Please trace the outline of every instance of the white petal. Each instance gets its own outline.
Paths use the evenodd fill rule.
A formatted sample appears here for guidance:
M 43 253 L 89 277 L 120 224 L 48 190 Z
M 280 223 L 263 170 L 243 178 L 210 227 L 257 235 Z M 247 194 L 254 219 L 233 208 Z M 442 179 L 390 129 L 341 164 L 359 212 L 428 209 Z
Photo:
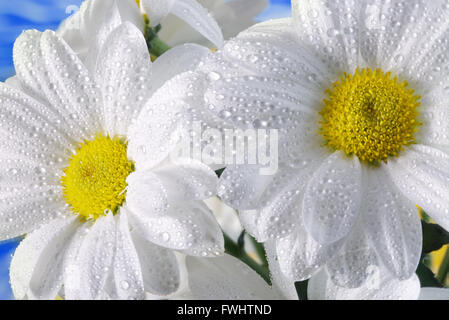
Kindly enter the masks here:
M 375 252 L 370 246 L 364 233 L 364 231 L 361 225 L 357 225 L 352 232 L 346 239 L 343 247 L 338 254 L 329 261 L 326 266 L 329 275 L 332 282 L 341 287 L 354 288 L 361 286 L 368 279 L 372 272 L 378 268 L 379 263 Z
M 122 208 L 118 214 L 116 250 L 114 258 L 113 271 L 114 275 L 115 289 L 118 299 L 124 300 L 140 300 L 144 299 L 144 288 L 143 271 L 141 268 L 139 256 L 130 233 L 126 209 Z
M 310 178 L 312 173 L 322 162 L 324 158 L 321 151 L 304 153 L 297 159 L 288 163 L 288 166 L 280 162 L 277 172 L 273 174 L 267 175 L 262 174 L 265 167 L 261 165 L 228 165 L 220 177 L 218 192 L 219 196 L 227 203 L 233 207 L 241 210 L 262 209 L 269 206 L 276 207 L 281 207 L 282 203 L 278 202 L 283 198 L 289 198 L 293 201 L 292 193 L 299 194 L 303 194 L 302 190 Z M 281 210 L 274 214 L 281 216 L 283 211 L 284 212 L 289 210 Z M 267 212 L 272 209 L 266 208 Z M 286 205 L 284 209 L 289 209 Z
M 181 207 L 172 205 L 165 215 L 153 215 L 150 213 L 135 211 L 130 216 L 130 221 L 135 231 L 139 233 L 144 238 L 160 246 L 183 251 L 190 255 L 207 256 L 216 256 L 221 254 L 224 250 L 224 239 L 220 228 L 213 215 L 207 207 L 201 201 L 186 203 Z
M 448 89 L 445 85 L 436 87 L 430 92 L 428 94 L 424 94 L 421 100 L 421 105 L 425 107 L 420 110 L 420 114 L 422 125 L 416 134 L 416 141 L 418 141 L 425 145 L 440 147 L 448 149 L 449 145 L 449 124 L 447 120 L 449 117 L 449 111 L 446 103 L 448 95 Z M 442 83 L 446 83 L 443 80 Z
M 220 226 L 224 233 L 225 233 L 236 242 L 241 234 L 243 230 L 243 228 L 240 222 L 238 214 L 234 209 L 226 205 L 222 200 L 217 197 L 213 197 L 204 201 L 208 208 L 212 211 Z
M 85 37 L 82 33 L 82 29 L 83 19 L 88 3 L 92 2 L 92 0 L 83 2 L 78 11 L 66 19 L 62 21 L 60 25 L 56 31 L 56 34 L 63 38 L 66 43 L 74 50 L 84 62 L 87 54 L 88 48 Z
M 127 179 L 128 186 L 127 195 L 127 203 L 131 210 L 135 212 L 141 212 L 145 214 L 155 215 L 162 214 L 166 212 L 170 204 L 177 205 L 187 201 L 198 200 L 205 200 L 216 194 L 218 179 L 214 171 L 202 163 L 192 160 L 185 159 L 174 164 L 166 165 L 151 171 L 137 171 L 131 174 Z
M 416 204 L 412 202 L 403 195 L 391 181 L 390 177 L 383 169 L 374 169 L 372 170 L 367 170 L 368 178 L 366 182 L 366 191 L 363 202 L 363 207 L 365 223 L 364 228 L 379 257 L 387 268 L 395 275 L 402 280 L 410 278 L 415 272 L 421 256 L 422 238 L 422 233 L 421 224 Z
M 128 149 L 128 157 L 136 162 L 136 169 L 141 170 L 153 168 L 163 160 L 168 157 L 169 153 L 173 151 L 179 142 L 181 137 L 185 137 L 185 132 L 183 129 L 183 117 L 190 106 L 200 105 L 205 99 L 196 92 L 201 92 L 200 86 L 205 86 L 207 82 L 198 78 L 194 73 L 189 72 L 178 76 L 169 81 L 153 95 L 140 114 L 137 120 L 130 128 L 128 135 L 129 140 Z M 191 85 L 195 82 L 195 86 Z
M 85 296 L 84 298 L 81 291 L 80 276 L 80 272 L 79 261 L 80 251 L 85 237 L 88 233 L 91 222 L 85 222 L 78 228 L 75 234 L 74 234 L 65 254 L 64 259 L 63 281 L 64 287 L 64 299 L 69 300 L 78 300 L 87 299 Z
M 267 300 L 280 299 L 275 293 L 259 275 L 239 260 L 227 254 L 222 257 L 212 258 L 201 258 L 187 257 L 186 261 L 189 275 L 189 284 L 195 298 L 199 300 Z
M 41 190 L 33 193 L 25 192 L 20 192 L 20 194 L 13 196 L 5 197 L 1 200 L 8 204 L 0 206 L 0 210 L 2 217 L 0 227 L 0 239 L 9 239 L 31 232 L 35 230 L 47 222 L 61 215 L 68 213 L 64 211 L 63 205 L 60 201 L 52 202 L 56 199 L 47 196 L 46 192 L 52 193 L 56 191 L 48 190 Z
M 306 79 L 307 85 L 281 78 L 275 72 L 268 75 L 262 75 L 258 72 L 254 75 L 241 70 L 237 76 L 227 76 L 218 68 L 217 71 L 210 71 L 207 76 L 211 83 L 205 93 L 205 98 L 207 102 L 209 113 L 224 127 L 230 126 L 242 129 L 276 129 L 279 136 L 277 144 L 279 149 L 278 156 L 280 162 L 291 162 L 299 158 L 307 158 L 312 153 L 321 153 L 316 149 L 320 149 L 323 143 L 322 138 L 316 134 L 316 127 L 320 120 L 319 113 L 315 110 L 315 106 L 322 104 L 317 97 L 322 97 L 322 91 L 315 92 L 317 85 Z M 246 55 L 249 50 L 243 49 Z M 264 66 L 258 66 L 262 71 Z M 263 60 L 264 64 L 269 63 Z M 266 141 L 259 141 L 260 144 Z M 242 135 L 247 133 L 243 131 Z
M 407 79 L 413 81 L 421 86 L 437 83 L 447 76 L 443 70 L 449 61 L 448 46 L 445 42 L 449 32 L 448 18 L 449 14 L 444 8 L 444 1 L 440 0 L 436 1 L 425 2 L 418 0 L 410 0 L 405 7 L 401 2 L 377 0 L 371 2 L 346 0 L 337 3 L 331 0 L 308 0 L 302 1 L 296 0 L 292 2 L 293 16 L 298 34 L 304 44 L 313 48 L 316 53 L 328 62 L 329 69 L 334 70 L 335 74 L 344 72 L 353 72 L 356 67 L 379 67 L 385 70 L 394 70 L 404 74 Z
M 70 240 L 78 224 L 75 216 L 68 218 L 61 218 L 53 221 L 45 225 L 41 228 L 30 234 L 22 241 L 16 250 L 11 263 L 10 272 L 11 285 L 16 299 L 22 299 L 27 297 L 31 299 L 54 299 L 59 291 L 62 284 L 63 262 L 64 253 Z
M 302 217 L 301 213 L 302 209 L 302 204 L 306 185 L 311 178 L 315 168 L 321 164 L 320 159 L 307 160 L 303 158 L 301 166 L 293 166 L 287 167 L 282 165 L 262 195 L 260 201 L 263 207 L 257 211 L 256 220 L 250 225 L 253 230 L 255 225 L 257 231 L 254 235 L 260 241 L 264 241 L 268 238 L 273 239 L 279 239 L 289 234 L 302 224 Z M 243 217 L 249 212 L 241 211 L 241 218 L 245 225 L 249 227 L 249 223 L 245 223 L 248 217 Z
M 122 22 L 118 6 L 117 5 L 117 1 L 113 0 L 91 0 L 86 2 L 86 8 L 81 7 L 80 11 L 82 15 L 81 31 L 84 37 L 88 47 L 88 51 L 86 59 L 86 64 L 89 70 L 94 73 L 100 52 L 107 40 L 111 32 L 119 26 Z
M 419 300 L 449 300 L 449 289 L 445 288 L 421 288 L 421 293 L 419 297 Z
M 276 241 L 276 251 L 281 270 L 289 279 L 296 281 L 302 281 L 311 277 L 321 267 L 338 252 L 343 244 L 343 241 L 339 241 L 329 245 L 323 245 L 315 241 L 307 232 L 304 228 L 299 227 L 299 228 L 288 236 Z
M 171 11 L 174 4 L 177 3 L 177 0 L 142 0 L 141 5 L 146 14 L 147 14 L 150 21 L 150 26 L 154 27 L 161 23 L 161 22 Z
M 218 194 L 223 200 L 224 202 L 237 209 L 241 210 L 254 209 L 260 207 L 260 199 L 266 188 L 273 178 L 275 176 L 269 175 L 260 175 L 260 166 L 256 165 L 229 165 L 224 171 L 221 176 L 219 181 Z
M 372 26 L 367 25 L 366 33 L 363 29 L 365 50 L 365 54 L 369 56 L 374 52 L 374 57 L 380 66 L 385 70 L 395 69 L 403 72 L 409 81 L 423 88 L 446 82 L 448 77 L 443 67 L 449 63 L 448 46 L 445 42 L 449 34 L 448 11 L 444 9 L 444 0 L 425 2 L 418 0 L 411 0 L 405 7 L 396 2 L 383 2 L 373 8 L 366 20 L 373 20 Z M 413 36 L 409 36 L 411 28 L 413 28 Z M 364 13 L 368 14 L 368 10 Z
M 394 182 L 401 192 L 405 195 L 415 204 L 421 207 L 439 224 L 447 230 L 449 230 L 449 155 L 435 148 L 419 145 L 415 145 L 408 148 L 407 152 L 402 154 L 397 158 L 390 161 L 386 167 Z
M 118 0 L 120 1 L 116 1 L 117 6 L 119 10 L 121 18 L 122 18 L 122 22 L 128 21 L 135 25 L 139 30 L 144 31 L 145 23 L 143 18 L 142 13 L 135 0 Z
M 347 157 L 341 152 L 336 152 L 328 158 L 314 174 L 306 188 L 303 205 L 303 215 L 306 228 L 315 240 L 321 243 L 332 243 L 344 237 L 349 233 L 359 214 L 361 197 L 361 166 L 358 158 L 354 156 L 351 158 Z
M 79 56 L 84 63 L 87 59 L 91 71 L 94 71 L 96 59 L 98 52 L 104 43 L 109 32 L 120 24 L 120 22 L 130 22 L 143 32 L 144 28 L 144 20 L 135 0 L 122 0 L 118 1 L 112 0 L 89 0 L 82 3 L 79 10 L 74 14 L 62 22 L 57 32 Z
M 170 203 L 176 202 L 196 200 L 205 200 L 216 194 L 218 179 L 214 171 L 207 166 L 196 160 L 184 159 L 178 159 L 176 163 L 160 167 L 154 170 L 153 173 L 161 180 L 167 191 Z
M 244 68 L 243 70 L 254 71 L 261 76 L 265 76 L 270 74 L 277 77 L 310 86 L 313 82 L 322 83 L 329 76 L 327 67 L 315 56 L 315 57 L 307 50 L 298 45 L 297 36 L 293 29 L 293 22 L 291 18 L 285 19 L 276 19 L 259 23 L 241 33 L 235 38 L 228 41 L 221 51 L 225 53 L 224 57 L 231 60 Z M 274 46 L 279 49 L 273 52 L 273 56 L 268 56 L 263 54 L 265 49 L 271 48 L 272 51 Z M 305 81 L 311 74 L 315 74 L 314 81 L 310 82 Z M 297 66 L 303 72 L 294 72 L 290 67 Z M 279 72 L 281 67 L 287 67 L 291 72 Z M 281 53 L 285 56 L 280 57 Z M 237 48 L 242 50 L 234 50 Z
M 171 7 L 170 13 L 178 17 L 183 20 L 200 33 L 211 42 L 218 48 L 222 47 L 224 39 L 220 28 L 217 23 L 214 19 L 204 7 L 199 4 L 196 0 L 177 0 L 175 4 Z
M 4 83 L 11 87 L 18 89 L 21 89 L 20 79 L 15 75 L 6 79 Z
M 307 45 L 313 47 L 316 55 L 321 57 L 327 63 L 330 70 L 337 72 L 345 71 L 350 73 L 358 64 L 358 59 L 360 52 L 360 41 L 358 32 L 359 26 L 363 23 L 358 20 L 365 17 L 358 13 L 365 2 L 344 0 L 338 4 L 332 1 L 324 0 L 307 0 L 303 1 L 293 0 L 292 3 L 293 17 L 295 24 L 295 28 L 301 40 Z
M 67 153 L 72 143 L 63 123 L 63 118 L 58 115 L 47 105 L 42 104 L 14 88 L 0 83 L 0 98 L 2 107 L 0 111 L 0 133 L 3 138 L 0 144 L 0 185 L 1 195 L 0 210 L 1 214 L 0 233 L 0 239 L 12 238 L 31 231 L 39 226 L 55 217 L 63 211 L 63 200 L 60 191 L 60 178 L 57 174 L 61 174 L 65 163 L 64 158 L 68 157 Z
M 324 269 L 309 281 L 308 290 L 308 296 L 310 300 L 414 300 L 418 299 L 420 291 L 420 283 L 418 278 L 415 274 L 409 280 L 400 280 L 390 275 L 386 270 L 379 270 L 373 273 L 371 277 L 360 287 L 351 289 L 337 286 L 332 282 Z
M 292 30 L 292 24 L 290 19 L 279 19 L 258 24 L 227 42 L 216 58 L 220 58 L 231 63 L 232 69 L 226 72 L 235 71 L 235 75 L 242 76 L 242 72 L 250 76 L 267 77 L 276 81 L 281 81 L 287 85 L 301 90 L 300 95 L 290 91 L 290 94 L 296 97 L 304 97 L 306 102 L 313 101 L 322 102 L 316 97 L 322 95 L 325 89 L 332 83 L 333 75 L 329 73 L 328 67 L 315 55 L 303 47 Z M 281 92 L 289 92 L 280 87 Z M 317 105 L 309 105 L 313 109 Z M 272 53 L 267 55 L 267 51 Z
M 272 288 L 276 291 L 286 299 L 293 300 L 297 300 L 298 296 L 294 280 L 290 279 L 282 272 L 276 251 L 276 246 L 275 241 L 271 240 L 264 243 L 264 247 L 266 251 L 266 255 L 269 266 L 270 274 L 272 282 Z
M 105 286 L 114 258 L 116 242 L 116 223 L 112 213 L 108 213 L 106 216 L 96 220 L 93 226 L 85 238 L 80 250 L 79 258 L 80 274 L 80 287 L 83 300 L 99 299 Z
M 259 201 L 260 209 L 240 211 L 240 218 L 247 231 L 253 235 L 258 241 L 263 242 L 269 239 L 278 239 L 286 236 L 296 229 L 301 220 L 301 212 L 305 186 L 312 173 L 312 170 L 282 167 L 271 180 L 260 197 Z
M 88 72 L 76 55 L 53 31 L 47 31 L 43 33 L 35 31 L 26 31 L 16 41 L 14 47 L 14 60 L 16 71 L 23 88 L 35 98 L 50 108 L 61 118 L 68 133 L 81 140 L 97 133 L 101 130 L 101 119 L 97 103 L 98 92 L 95 88 L 95 84 L 89 76 Z
M 132 236 L 138 255 L 141 266 L 145 289 L 146 292 L 150 292 L 159 295 L 167 295 L 176 291 L 180 285 L 180 271 L 178 265 L 177 259 L 172 251 L 156 245 L 144 239 L 137 233 L 133 231 Z
M 127 181 L 128 186 L 126 200 L 127 205 L 131 211 L 155 216 L 166 212 L 169 207 L 168 193 L 166 188 L 160 178 L 151 171 L 136 171 L 128 176 Z
M 212 80 L 209 88 L 205 95 L 208 102 L 214 106 L 214 112 L 222 113 L 226 111 L 231 111 L 235 106 L 235 101 L 239 101 L 238 107 L 244 120 L 252 120 L 245 117 L 251 118 L 252 114 L 246 114 L 241 111 L 247 111 L 247 108 L 257 108 L 261 118 L 260 121 L 267 121 L 275 115 L 286 119 L 291 118 L 299 118 L 302 116 L 315 115 L 316 111 L 313 107 L 319 102 L 319 97 L 322 97 L 322 93 L 315 95 L 309 80 L 309 88 L 302 84 L 284 79 L 280 79 L 272 75 L 264 76 L 258 74 L 249 76 L 223 77 L 217 72 L 216 74 L 210 73 L 208 77 Z M 268 122 L 267 128 L 277 128 L 277 122 L 272 123 Z
M 267 20 L 256 24 L 249 28 L 245 31 L 240 34 L 241 35 L 247 34 L 245 32 L 252 33 L 263 33 L 267 32 L 279 35 L 288 34 L 290 40 L 291 39 L 296 38 L 296 32 L 292 30 L 294 23 L 293 19 L 290 17 L 286 17 L 284 18 Z
M 64 122 L 64 117 L 50 105 L 41 103 L 14 87 L 0 83 L 0 100 L 2 105 L 1 116 L 0 129 L 4 138 L 0 145 L 2 149 L 2 154 L 1 159 L 12 158 L 21 159 L 36 162 L 43 162 L 31 159 L 32 157 L 42 153 L 55 154 L 56 157 L 64 155 L 64 151 L 73 141 L 70 136 L 71 131 Z M 20 80 L 15 77 L 15 82 Z
M 135 26 L 128 22 L 126 22 L 111 32 L 100 52 L 96 65 L 96 81 L 100 84 L 101 88 L 104 105 L 105 126 L 109 134 L 114 135 L 123 136 L 127 134 L 128 126 L 138 115 L 150 96 L 151 70 L 151 61 L 146 42 L 141 32 Z
M 267 7 L 267 0 L 248 0 L 228 1 L 200 0 L 199 3 L 203 5 L 212 15 L 223 31 L 223 35 L 226 40 L 237 35 L 240 32 L 246 29 L 250 26 L 255 23 L 255 18 Z M 196 31 L 190 26 L 176 16 L 170 15 L 162 22 L 162 28 L 158 35 L 163 41 L 172 46 L 178 45 L 184 43 L 196 43 L 210 47 L 210 42 L 205 39 Z
M 157 90 L 167 81 L 175 76 L 187 71 L 194 70 L 197 65 L 207 56 L 211 54 L 211 52 L 208 48 L 194 44 L 186 44 L 177 46 L 169 50 L 159 57 L 156 60 L 153 65 L 153 71 L 154 77 L 151 82 L 152 86 L 152 90 Z

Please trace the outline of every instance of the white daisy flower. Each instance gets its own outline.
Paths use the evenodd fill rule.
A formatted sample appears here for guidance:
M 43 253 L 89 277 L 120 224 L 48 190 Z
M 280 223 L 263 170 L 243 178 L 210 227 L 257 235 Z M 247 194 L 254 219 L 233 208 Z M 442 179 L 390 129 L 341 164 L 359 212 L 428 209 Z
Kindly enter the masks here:
M 180 46 L 152 64 L 145 39 L 133 24 L 126 22 L 111 31 L 100 48 L 94 72 L 90 72 L 70 47 L 54 32 L 27 31 L 17 39 L 14 49 L 14 61 L 20 89 L 0 83 L 1 168 L 0 193 L 0 240 L 27 234 L 14 255 L 11 267 L 11 284 L 16 298 L 54 299 L 58 293 L 69 299 L 141 299 L 146 291 L 156 294 L 166 295 L 176 291 L 180 282 L 179 269 L 173 249 L 188 255 L 217 256 L 224 251 L 223 236 L 216 220 L 203 201 L 214 194 L 217 182 L 216 174 L 208 167 L 193 160 L 169 161 L 168 155 L 178 138 L 181 109 L 173 103 L 185 89 L 175 79 L 167 83 L 164 89 L 154 92 L 172 75 L 194 66 L 197 61 L 191 57 L 210 53 L 208 49 L 197 46 Z M 106 24 L 110 26 L 116 22 L 117 10 Z M 174 56 L 178 57 L 175 63 L 169 58 Z
M 196 117 L 205 119 L 211 127 L 279 129 L 279 171 L 273 176 L 260 175 L 260 165 L 231 165 L 223 172 L 219 194 L 223 200 L 240 211 L 240 217 L 245 228 L 261 242 L 276 239 L 276 254 L 284 273 L 297 282 L 309 278 L 325 265 L 333 280 L 340 285 L 357 287 L 367 279 L 369 266 L 384 265 L 397 279 L 404 280 L 413 276 L 420 258 L 422 242 L 422 232 L 416 204 L 420 206 L 438 223 L 449 231 L 449 110 L 446 105 L 448 97 L 448 45 L 449 31 L 445 22 L 449 17 L 449 11 L 445 1 L 414 1 L 383 0 L 361 1 L 293 0 L 293 18 L 276 20 L 256 25 L 229 42 L 198 70 L 198 76 L 211 79 L 206 89 L 196 94 L 205 97 L 206 105 Z

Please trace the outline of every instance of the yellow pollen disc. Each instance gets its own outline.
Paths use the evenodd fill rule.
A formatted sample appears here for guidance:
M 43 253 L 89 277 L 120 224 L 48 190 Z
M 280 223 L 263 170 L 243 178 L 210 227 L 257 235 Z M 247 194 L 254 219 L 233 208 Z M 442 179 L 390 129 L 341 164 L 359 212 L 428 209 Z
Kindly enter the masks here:
M 133 170 L 133 163 L 127 159 L 127 144 L 119 139 L 115 138 L 106 137 L 100 134 L 93 141 L 85 141 L 77 150 L 75 155 L 71 158 L 68 166 L 64 171 L 65 175 L 62 176 L 61 181 L 63 192 L 66 202 L 70 207 L 73 212 L 86 219 L 96 219 L 104 215 L 109 211 L 116 213 L 118 209 L 125 201 L 127 184 L 126 179 Z
M 334 83 L 332 88 L 327 90 L 328 98 L 324 100 L 324 107 L 319 114 L 322 116 L 320 133 L 324 136 L 328 147 L 332 150 L 342 150 L 348 155 L 356 155 L 361 161 L 373 164 L 377 164 L 382 161 L 386 162 L 388 157 L 397 156 L 404 147 L 415 142 L 414 134 L 420 124 L 417 120 L 421 96 L 415 95 L 413 90 L 409 88 L 407 82 L 400 82 L 397 77 L 392 77 L 390 72 L 386 73 L 379 69 L 374 71 L 369 68 L 361 70 L 357 69 L 354 75 L 345 73 L 340 79 Z

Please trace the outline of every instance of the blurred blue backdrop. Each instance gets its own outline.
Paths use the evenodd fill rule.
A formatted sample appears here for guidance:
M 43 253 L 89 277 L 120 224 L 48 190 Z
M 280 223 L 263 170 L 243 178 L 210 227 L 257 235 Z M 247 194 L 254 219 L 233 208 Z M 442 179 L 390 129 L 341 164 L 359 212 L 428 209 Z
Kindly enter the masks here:
M 12 61 L 12 50 L 15 39 L 19 36 L 22 31 L 28 29 L 36 29 L 40 30 L 51 29 L 56 29 L 60 22 L 71 14 L 82 2 L 81 0 L 0 0 L 0 82 L 15 74 Z M 12 255 L 18 244 L 18 240 L 9 240 L 0 243 L 0 299 L 11 299 L 12 295 L 9 283 L 9 266 Z M 270 4 L 266 11 L 259 16 L 258 20 L 263 21 L 272 18 L 278 18 L 290 16 L 290 0 L 270 0 Z

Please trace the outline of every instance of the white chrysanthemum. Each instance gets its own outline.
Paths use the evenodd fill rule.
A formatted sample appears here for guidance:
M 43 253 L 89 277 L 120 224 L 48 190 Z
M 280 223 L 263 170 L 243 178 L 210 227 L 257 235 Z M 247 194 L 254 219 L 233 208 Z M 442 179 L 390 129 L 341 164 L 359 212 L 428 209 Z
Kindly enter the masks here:
M 449 11 L 444 1 L 359 1 L 295 0 L 292 19 L 275 20 L 257 25 L 230 41 L 198 70 L 198 75 L 211 80 L 206 89 L 198 92 L 208 103 L 197 118 L 206 118 L 211 127 L 272 128 L 279 130 L 279 170 L 274 176 L 259 175 L 261 165 L 229 165 L 222 176 L 219 193 L 224 201 L 239 210 L 243 226 L 260 241 L 276 239 L 276 254 L 284 273 L 294 280 L 306 280 L 325 265 L 333 280 L 340 285 L 358 287 L 367 277 L 369 268 L 383 265 L 396 277 L 402 280 L 410 278 L 414 274 L 421 254 L 422 232 L 416 204 L 420 206 L 438 223 L 449 230 L 449 112 L 446 103 L 448 99 L 449 31 L 443 21 L 449 18 Z
M 176 291 L 179 285 L 179 270 L 173 249 L 188 255 L 215 256 L 223 253 L 223 238 L 219 225 L 203 201 L 214 194 L 218 178 L 212 170 L 196 161 L 179 159 L 174 164 L 168 156 L 179 136 L 182 108 L 169 102 L 184 98 L 185 86 L 174 79 L 166 84 L 164 92 L 156 91 L 170 77 L 195 65 L 201 56 L 210 53 L 207 48 L 191 45 L 174 48 L 152 64 L 143 35 L 133 24 L 127 22 L 109 30 L 109 35 L 100 34 L 101 43 L 94 71 L 90 72 L 70 47 L 52 31 L 27 31 L 17 39 L 14 49 L 14 61 L 17 74 L 14 87 L 0 83 L 1 170 L 0 191 L 0 240 L 27 234 L 14 255 L 11 267 L 11 284 L 16 298 L 53 299 L 60 292 L 66 299 L 143 298 L 146 291 L 163 296 Z M 120 18 L 115 10 L 104 24 L 112 27 Z

